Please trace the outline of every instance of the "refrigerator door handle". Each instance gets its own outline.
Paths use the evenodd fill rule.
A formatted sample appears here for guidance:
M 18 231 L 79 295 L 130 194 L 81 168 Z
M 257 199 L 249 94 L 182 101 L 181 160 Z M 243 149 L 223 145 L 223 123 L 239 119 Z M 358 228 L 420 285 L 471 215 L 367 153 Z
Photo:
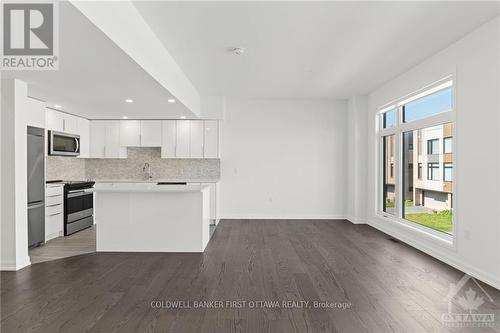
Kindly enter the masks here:
M 40 202 L 42 203 L 28 204 L 28 209 L 32 209 L 37 208 L 44 206 L 44 202 Z

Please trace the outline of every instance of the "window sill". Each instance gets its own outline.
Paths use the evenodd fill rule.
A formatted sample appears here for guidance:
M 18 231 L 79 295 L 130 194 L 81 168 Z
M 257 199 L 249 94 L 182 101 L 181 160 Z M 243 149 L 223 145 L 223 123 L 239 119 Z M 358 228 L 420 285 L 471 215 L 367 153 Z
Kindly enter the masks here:
M 381 212 L 377 212 L 377 216 L 385 220 L 398 225 L 411 233 L 413 233 L 419 237 L 423 237 L 434 241 L 443 246 L 449 248 L 453 248 L 455 247 L 453 235 L 438 231 L 398 217 L 385 213 Z

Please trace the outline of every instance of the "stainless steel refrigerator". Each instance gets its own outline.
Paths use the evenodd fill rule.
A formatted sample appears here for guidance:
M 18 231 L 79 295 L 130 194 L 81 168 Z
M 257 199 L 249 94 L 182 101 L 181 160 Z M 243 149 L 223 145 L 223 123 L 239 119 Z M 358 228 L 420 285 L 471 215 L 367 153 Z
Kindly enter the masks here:
M 27 190 L 28 194 L 28 242 L 29 246 L 33 246 L 38 245 L 44 242 L 45 238 L 45 171 L 44 164 L 45 150 L 44 129 L 35 127 L 28 126 L 27 131 L 27 182 L 28 186 Z

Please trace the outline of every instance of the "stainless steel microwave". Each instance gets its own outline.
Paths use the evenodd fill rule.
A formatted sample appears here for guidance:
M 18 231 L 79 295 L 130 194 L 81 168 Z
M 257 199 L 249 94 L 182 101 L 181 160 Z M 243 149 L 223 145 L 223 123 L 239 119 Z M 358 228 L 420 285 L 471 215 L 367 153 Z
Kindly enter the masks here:
M 49 155 L 62 156 L 78 156 L 80 153 L 80 136 L 61 132 L 53 131 L 49 131 L 49 137 L 48 141 L 49 147 Z

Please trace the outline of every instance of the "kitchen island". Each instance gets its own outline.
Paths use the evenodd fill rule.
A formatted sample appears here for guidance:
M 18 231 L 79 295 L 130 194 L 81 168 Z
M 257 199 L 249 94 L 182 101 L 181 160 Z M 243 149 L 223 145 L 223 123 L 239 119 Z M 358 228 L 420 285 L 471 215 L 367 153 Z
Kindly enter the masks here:
M 94 188 L 95 196 L 96 242 L 96 251 L 101 252 L 203 252 L 210 238 L 210 188 L 205 185 L 159 185 L 155 183 L 97 183 Z

